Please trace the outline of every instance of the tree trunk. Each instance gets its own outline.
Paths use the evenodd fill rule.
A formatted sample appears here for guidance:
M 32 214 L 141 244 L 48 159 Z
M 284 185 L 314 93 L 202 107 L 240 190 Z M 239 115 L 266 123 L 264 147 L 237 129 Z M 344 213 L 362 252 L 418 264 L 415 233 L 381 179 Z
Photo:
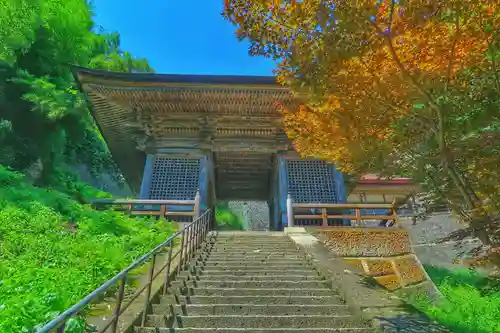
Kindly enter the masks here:
M 468 208 L 470 217 L 470 225 L 474 231 L 474 236 L 478 237 L 484 245 L 489 246 L 493 243 L 490 236 L 485 228 L 489 220 L 489 216 L 484 214 L 482 208 L 482 204 L 475 192 L 470 193 L 469 189 L 472 190 L 472 186 L 463 175 L 459 168 L 453 162 L 448 159 L 446 162 L 446 167 L 445 169 L 462 196 Z

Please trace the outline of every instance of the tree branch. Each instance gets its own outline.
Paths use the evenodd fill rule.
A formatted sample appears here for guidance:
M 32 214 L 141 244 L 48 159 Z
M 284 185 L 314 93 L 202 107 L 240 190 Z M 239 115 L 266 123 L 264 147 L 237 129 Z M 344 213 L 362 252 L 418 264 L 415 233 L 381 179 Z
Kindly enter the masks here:
M 497 93 L 500 97 L 500 80 L 498 72 L 497 65 L 495 57 L 496 55 L 493 49 L 492 44 L 493 46 L 492 40 L 491 42 L 489 38 L 486 38 L 486 39 L 488 46 L 488 53 L 490 53 L 492 58 L 492 66 L 493 74 L 495 79 L 494 82 Z
M 455 34 L 450 51 L 450 54 L 448 62 L 446 77 L 445 81 L 444 92 L 447 92 L 448 88 L 448 85 L 451 79 L 452 70 L 453 62 L 455 55 L 455 48 L 459 38 L 460 33 L 459 20 L 458 10 L 457 9 L 455 20 Z

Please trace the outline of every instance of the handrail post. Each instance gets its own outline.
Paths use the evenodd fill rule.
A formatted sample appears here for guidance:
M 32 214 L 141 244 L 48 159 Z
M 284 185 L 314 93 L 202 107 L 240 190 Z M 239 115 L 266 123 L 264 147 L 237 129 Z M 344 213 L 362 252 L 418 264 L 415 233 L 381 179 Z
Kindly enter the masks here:
M 65 322 L 59 326 L 56 330 L 56 333 L 64 333 L 66 326 L 66 322 Z
M 161 205 L 160 206 L 160 218 L 162 218 L 166 219 L 167 205 L 163 204 Z
M 124 275 L 120 281 L 119 291 L 118 292 L 116 304 L 114 312 L 114 317 L 113 322 L 111 328 L 111 333 L 115 333 L 117 332 L 119 316 L 120 316 L 121 308 L 124 296 L 126 282 L 128 275 L 129 274 L 124 274 Z
M 323 207 L 324 208 L 321 208 L 322 225 L 324 227 L 328 227 L 328 220 L 327 209 Z
M 294 223 L 294 219 L 293 204 L 292 198 L 290 194 L 291 193 L 288 193 L 286 202 L 287 216 L 287 223 L 288 227 L 293 227 Z
M 156 260 L 156 253 L 154 253 L 152 257 L 150 269 L 149 268 L 148 283 L 145 298 L 143 310 L 141 323 L 141 327 L 145 327 L 144 326 L 146 322 L 147 315 L 147 311 L 151 294 L 152 285 Z
M 201 227 L 200 227 L 202 222 L 198 221 L 195 227 L 196 232 L 195 235 L 195 246 L 196 250 L 199 249 L 199 246 L 201 242 Z
M 177 275 L 179 275 L 181 271 L 183 259 L 183 255 L 184 249 L 185 240 L 186 228 L 184 228 L 181 233 L 181 244 L 179 258 L 179 262 L 177 268 Z
M 193 222 L 194 221 L 200 217 L 201 213 L 200 208 L 201 197 L 200 192 L 198 189 L 195 196 L 193 211 L 194 210 Z
M 169 249 L 167 261 L 166 275 L 165 277 L 163 289 L 163 295 L 166 295 L 167 290 L 170 282 L 170 272 L 172 259 L 173 245 L 174 245 L 172 241 L 169 245 Z
M 194 257 L 195 244 L 196 230 L 196 224 L 198 223 L 194 223 L 191 228 L 190 237 L 191 238 L 190 243 L 190 250 L 188 260 L 186 263 L 188 265 L 190 260 Z
M 183 261 L 181 264 L 182 269 L 185 269 L 186 265 L 186 264 L 189 260 L 191 253 L 190 247 L 191 243 L 192 228 L 190 224 L 186 229 L 186 235 L 185 252 L 184 256 Z
M 193 253 L 193 245 L 195 229 L 194 224 L 193 224 L 190 229 L 189 240 L 189 254 L 190 255 L 186 256 L 185 268 L 187 266 L 192 257 Z

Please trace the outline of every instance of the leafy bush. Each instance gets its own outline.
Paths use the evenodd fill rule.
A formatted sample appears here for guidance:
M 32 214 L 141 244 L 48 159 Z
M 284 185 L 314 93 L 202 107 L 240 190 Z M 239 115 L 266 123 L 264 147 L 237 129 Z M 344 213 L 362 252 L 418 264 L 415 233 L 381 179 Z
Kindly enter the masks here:
M 216 224 L 218 229 L 227 230 L 243 230 L 243 222 L 241 218 L 232 212 L 228 205 L 224 203 L 219 203 L 216 208 Z
M 135 259 L 169 237 L 173 232 L 172 226 L 161 221 L 150 225 L 112 211 L 94 211 L 89 206 L 78 203 L 69 196 L 77 193 L 84 197 L 102 197 L 108 194 L 93 189 L 81 183 L 74 183 L 72 188 L 67 189 L 70 195 L 54 189 L 45 189 L 32 186 L 25 181 L 23 175 L 8 170 L 0 165 L 0 332 L 34 332 L 36 326 L 50 320 L 58 313 L 72 305 L 127 266 Z
M 476 272 L 465 269 L 451 270 L 433 267 L 425 267 L 431 277 L 443 294 L 444 298 L 439 304 L 435 305 L 420 301 L 415 304 L 419 309 L 426 313 L 430 317 L 456 333 L 493 333 L 500 332 L 500 294 L 498 290 L 492 293 L 490 280 Z

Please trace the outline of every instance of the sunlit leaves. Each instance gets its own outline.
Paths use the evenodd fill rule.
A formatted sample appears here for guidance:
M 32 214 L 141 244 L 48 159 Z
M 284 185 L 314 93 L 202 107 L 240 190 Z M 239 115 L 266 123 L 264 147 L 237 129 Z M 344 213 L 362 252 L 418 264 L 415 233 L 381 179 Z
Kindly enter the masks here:
M 54 84 L 50 82 L 48 77 L 42 78 L 35 77 L 24 71 L 18 71 L 18 77 L 12 79 L 12 82 L 28 85 L 30 92 L 23 95 L 23 99 L 32 103 L 33 107 L 32 110 L 40 113 L 50 121 L 56 121 L 68 115 L 69 113 L 82 112 L 85 106 L 83 97 L 80 93 L 73 89 L 68 89 L 64 90 L 60 89 Z
M 25 1 L 0 0 L 0 11 L 1 15 L 0 26 L 0 65 L 2 62 L 8 65 L 13 65 L 16 61 L 16 51 L 25 52 L 33 42 L 35 37 L 35 28 L 39 22 L 38 12 L 41 1 L 37 0 Z
M 490 152 L 493 145 L 499 144 L 498 135 L 490 135 L 486 141 L 483 129 L 496 122 L 499 104 L 500 86 L 500 72 L 498 63 L 500 32 L 500 9 L 497 1 L 459 0 L 344 0 L 340 1 L 304 0 L 293 4 L 288 0 L 272 1 L 228 0 L 225 7 L 224 16 L 238 27 L 238 38 L 248 38 L 251 42 L 251 54 L 260 54 L 279 59 L 278 67 L 275 71 L 278 82 L 291 88 L 295 94 L 303 99 L 304 105 L 298 109 L 282 108 L 287 132 L 297 150 L 305 156 L 313 156 L 333 161 L 345 170 L 380 172 L 391 170 L 396 173 L 402 170 L 401 161 L 406 161 L 404 169 L 422 182 L 432 173 L 423 167 L 428 164 L 438 164 L 437 182 L 448 182 L 449 178 L 440 166 L 446 160 L 446 165 L 454 164 L 464 177 L 479 179 L 478 167 L 491 168 Z M 454 187 L 465 187 L 456 178 Z M 456 194 L 446 193 L 440 195 L 456 198 Z M 439 189 L 443 185 L 435 183 L 434 188 Z M 492 178 L 482 178 L 486 184 Z M 453 186 L 444 186 L 448 189 L 453 192 Z M 473 171 L 466 165 L 475 165 Z M 487 148 L 480 144 L 487 143 Z
M 56 158 L 78 163 L 90 163 L 94 172 L 109 166 L 116 171 L 106 148 L 104 141 L 98 132 L 89 114 L 82 95 L 77 90 L 70 69 L 70 65 L 75 65 L 119 72 L 151 72 L 152 70 L 145 59 L 138 58 L 120 49 L 120 38 L 119 33 L 95 32 L 90 8 L 87 1 L 73 0 L 0 0 L 0 66 L 3 66 L 0 81 L 0 118 L 10 122 L 14 130 L 2 135 L 0 162 L 23 169 L 39 159 L 48 164 L 43 169 L 50 172 L 58 162 Z

